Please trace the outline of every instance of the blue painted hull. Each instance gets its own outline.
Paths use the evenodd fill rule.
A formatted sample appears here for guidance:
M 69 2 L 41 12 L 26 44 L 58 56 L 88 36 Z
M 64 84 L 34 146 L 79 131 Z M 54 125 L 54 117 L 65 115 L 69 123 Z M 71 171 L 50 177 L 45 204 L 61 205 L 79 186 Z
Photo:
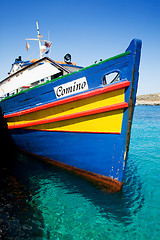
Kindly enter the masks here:
M 122 138 L 117 134 L 103 134 L 81 133 L 71 133 L 43 131 L 27 130 L 22 129 L 18 130 L 12 130 L 11 134 L 17 146 L 26 151 L 51 159 L 88 171 L 110 177 L 122 181 L 123 166 L 124 156 L 124 151 L 122 154 L 122 149 L 124 144 Z M 110 160 L 113 159 L 113 161 Z M 118 159 L 118 161 L 115 160 Z
M 16 127 L 13 125 L 9 125 L 9 131 L 16 145 L 21 149 L 44 158 L 54 160 L 65 165 L 73 167 L 77 170 L 80 169 L 87 172 L 87 174 L 92 173 L 103 178 L 114 180 L 113 183 L 117 183 L 117 191 L 122 187 L 127 153 L 129 148 L 130 134 L 134 107 L 136 99 L 136 95 L 138 80 L 138 73 L 140 57 L 141 41 L 137 40 L 134 40 L 126 51 L 128 51 L 128 53 L 109 61 L 105 61 L 100 64 L 91 66 L 90 68 L 83 69 L 60 79 L 56 81 L 52 81 L 46 84 L 17 95 L 0 102 L 4 115 L 8 116 L 8 124 L 10 120 L 9 116 L 21 111 L 31 110 L 38 105 L 42 106 L 41 111 L 43 115 L 43 104 L 53 103 L 57 101 L 56 96 L 53 90 L 58 86 L 64 86 L 66 83 L 71 82 L 75 79 L 86 78 L 88 83 L 88 89 L 85 93 L 89 93 L 95 90 L 100 92 L 106 86 L 103 86 L 103 77 L 107 74 L 115 71 L 120 74 L 122 84 L 126 82 L 126 79 L 130 84 L 124 90 L 124 100 L 128 107 L 124 109 L 120 132 L 118 133 L 103 132 L 57 131 L 45 129 L 33 129 L 26 128 L 34 125 L 35 116 L 33 117 L 31 125 L 22 124 L 23 127 L 20 127 L 17 120 L 15 120 Z M 38 123 L 42 126 L 49 126 L 48 118 L 46 114 L 45 121 L 42 120 Z M 93 111 L 100 111 L 102 110 L 96 106 L 95 109 L 89 109 L 92 115 L 96 113 Z M 66 115 L 63 121 L 68 117 L 73 118 L 73 115 L 78 113 L 73 113 L 70 115 Z M 85 112 L 82 111 L 81 115 L 87 116 L 88 112 L 88 108 Z M 116 87 L 116 83 L 110 83 L 109 87 Z M 115 105 L 114 104 L 110 106 L 112 111 Z M 78 92 L 73 96 L 79 97 Z M 67 96 L 61 99 L 68 100 Z M 55 118 L 51 121 L 57 121 Z M 90 119 L 86 117 L 87 121 Z

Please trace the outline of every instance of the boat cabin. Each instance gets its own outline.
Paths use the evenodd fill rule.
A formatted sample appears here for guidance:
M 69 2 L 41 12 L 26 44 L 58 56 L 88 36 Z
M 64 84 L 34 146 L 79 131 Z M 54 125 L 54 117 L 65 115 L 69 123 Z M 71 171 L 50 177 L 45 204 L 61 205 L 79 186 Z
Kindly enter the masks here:
M 46 82 L 52 80 L 70 73 L 81 69 L 83 67 L 76 66 L 76 64 L 75 63 L 67 62 L 59 62 L 54 61 L 47 57 L 37 60 L 38 59 L 33 59 L 30 61 L 22 61 L 21 57 L 18 58 L 14 60 L 16 61 L 12 64 L 12 67 L 9 73 L 9 76 L 0 83 L 0 99 L 2 99 L 13 95 L 23 91 L 29 88 L 31 88 Z

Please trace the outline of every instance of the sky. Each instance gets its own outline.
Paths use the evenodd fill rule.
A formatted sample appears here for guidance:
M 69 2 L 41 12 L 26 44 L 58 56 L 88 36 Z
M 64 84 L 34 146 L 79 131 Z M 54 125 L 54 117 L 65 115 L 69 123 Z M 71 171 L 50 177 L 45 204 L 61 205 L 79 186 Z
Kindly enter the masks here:
M 6 0 L 0 2 L 0 82 L 7 76 L 16 57 L 22 56 L 22 60 L 30 60 L 34 58 L 39 58 L 39 51 L 38 42 L 29 42 L 30 48 L 28 53 L 25 48 L 26 43 L 25 38 L 37 38 L 36 21 L 39 23 L 40 33 L 44 38 L 53 42 L 50 56 L 53 60 L 62 61 L 65 54 L 69 52 L 72 56 L 72 61 L 81 66 L 88 66 L 101 59 L 105 60 L 108 58 L 124 52 L 132 39 L 137 38 L 142 40 L 142 50 L 140 66 L 140 71 L 138 90 L 138 95 L 154 93 L 160 92 L 160 0 L 83 0 L 79 1 L 71 0 L 26 0 Z

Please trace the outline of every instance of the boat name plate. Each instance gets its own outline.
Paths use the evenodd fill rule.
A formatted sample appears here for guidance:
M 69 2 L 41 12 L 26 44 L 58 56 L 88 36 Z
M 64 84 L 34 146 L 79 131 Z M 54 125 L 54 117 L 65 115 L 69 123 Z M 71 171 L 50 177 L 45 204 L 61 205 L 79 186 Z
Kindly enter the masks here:
M 76 93 L 82 92 L 86 90 L 88 90 L 88 84 L 86 78 L 87 77 L 83 77 L 72 81 L 58 86 L 54 88 L 55 94 L 57 98 L 57 99 L 71 95 L 75 94 Z

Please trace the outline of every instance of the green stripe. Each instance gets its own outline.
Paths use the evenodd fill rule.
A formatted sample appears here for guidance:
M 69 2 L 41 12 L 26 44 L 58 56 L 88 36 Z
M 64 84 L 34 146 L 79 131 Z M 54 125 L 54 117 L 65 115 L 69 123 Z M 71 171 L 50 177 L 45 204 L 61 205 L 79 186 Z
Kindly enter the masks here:
M 48 82 L 53 82 L 63 78 L 74 74 L 80 72 L 85 71 L 85 70 L 93 67 L 104 63 L 110 61 L 123 57 L 130 54 L 130 51 L 126 51 L 128 52 L 123 53 L 107 59 L 98 63 L 93 64 L 87 67 L 83 68 L 79 70 L 65 75 L 57 78 L 55 79 L 50 80 L 52 81 L 48 81 L 46 82 L 31 88 L 24 90 L 20 91 L 20 92 L 13 95 L 5 98 L 0 101 L 1 102 L 5 100 L 13 97 L 23 93 L 27 91 L 29 91 L 36 88 L 44 85 L 50 83 Z

